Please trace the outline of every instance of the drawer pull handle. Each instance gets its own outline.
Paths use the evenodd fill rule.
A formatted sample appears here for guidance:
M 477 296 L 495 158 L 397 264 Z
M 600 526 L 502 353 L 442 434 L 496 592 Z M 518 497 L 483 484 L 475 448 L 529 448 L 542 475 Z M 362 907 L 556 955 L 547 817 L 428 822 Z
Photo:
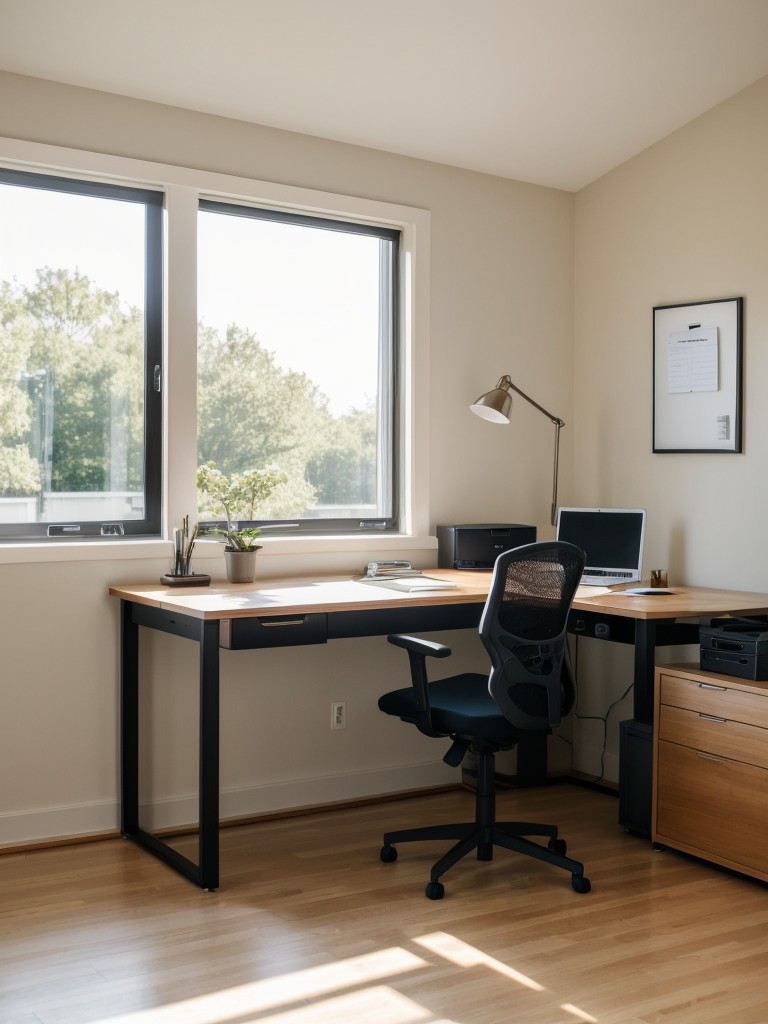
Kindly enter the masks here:
M 712 690 L 721 691 L 725 692 L 727 689 L 727 687 L 714 684 L 710 683 L 701 682 L 698 684 L 698 688 Z
M 271 627 L 290 626 L 303 625 L 305 621 L 305 617 L 297 617 L 299 618 L 276 619 L 260 619 L 259 622 L 264 627 Z
M 702 719 L 709 721 L 720 723 L 727 723 L 727 719 L 717 716 L 701 713 L 698 716 Z
M 698 757 L 720 763 L 726 763 L 729 759 L 712 754 L 703 751 L 697 750 L 696 753 Z

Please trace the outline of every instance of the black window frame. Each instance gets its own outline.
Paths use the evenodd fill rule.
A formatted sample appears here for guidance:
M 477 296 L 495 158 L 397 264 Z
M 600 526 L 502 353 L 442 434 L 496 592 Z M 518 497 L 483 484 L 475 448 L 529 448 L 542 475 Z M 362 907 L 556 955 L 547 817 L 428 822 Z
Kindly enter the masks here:
M 163 191 L 97 180 L 67 177 L 0 167 L 0 183 L 36 189 L 143 204 L 145 214 L 144 396 L 144 517 L 140 519 L 59 520 L 55 522 L 0 524 L 0 543 L 27 541 L 71 542 L 81 539 L 114 541 L 123 538 L 160 538 L 162 525 L 163 421 L 163 252 L 165 195 Z
M 240 527 L 276 528 L 273 536 L 304 534 L 323 535 L 398 533 L 401 529 L 402 509 L 400 414 L 401 401 L 400 372 L 401 359 L 400 262 L 403 233 L 401 229 L 371 222 L 324 217 L 309 213 L 294 212 L 238 202 L 200 197 L 197 210 L 250 219 L 268 220 L 353 234 L 372 236 L 389 243 L 389 260 L 386 269 L 390 302 L 386 324 L 380 324 L 379 359 L 386 369 L 387 385 L 380 389 L 377 425 L 379 431 L 387 430 L 389 442 L 385 449 L 379 443 L 379 453 L 384 463 L 382 474 L 387 478 L 381 485 L 389 502 L 389 514 L 378 517 L 319 518 L 239 521 Z M 219 520 L 200 521 L 201 534 L 205 535 L 226 525 Z

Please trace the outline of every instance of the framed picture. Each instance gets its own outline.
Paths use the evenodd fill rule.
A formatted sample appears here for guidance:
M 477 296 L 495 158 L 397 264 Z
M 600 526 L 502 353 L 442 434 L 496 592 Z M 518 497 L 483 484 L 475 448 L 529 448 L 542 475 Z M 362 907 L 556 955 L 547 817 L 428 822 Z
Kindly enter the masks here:
M 653 307 L 653 453 L 709 452 L 741 453 L 742 448 L 742 327 L 743 297 Z

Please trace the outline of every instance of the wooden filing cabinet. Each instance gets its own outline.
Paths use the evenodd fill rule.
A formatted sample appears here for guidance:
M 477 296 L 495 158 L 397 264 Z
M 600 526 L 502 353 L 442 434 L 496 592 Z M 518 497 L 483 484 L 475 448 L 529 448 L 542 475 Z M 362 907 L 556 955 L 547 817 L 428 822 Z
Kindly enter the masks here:
M 763 880 L 768 882 L 768 682 L 752 682 L 716 673 L 703 672 L 694 664 L 660 667 L 656 669 L 652 817 L 652 840 Z

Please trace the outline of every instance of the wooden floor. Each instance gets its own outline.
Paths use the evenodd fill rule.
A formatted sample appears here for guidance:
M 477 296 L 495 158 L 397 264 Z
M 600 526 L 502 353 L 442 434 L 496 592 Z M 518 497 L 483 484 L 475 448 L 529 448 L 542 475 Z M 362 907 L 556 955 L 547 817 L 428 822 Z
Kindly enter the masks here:
M 217 893 L 205 894 L 128 841 L 117 840 L 0 857 L 0 1020 L 5 1024 L 251 1024 L 583 1024 L 766 1024 L 768 1020 L 768 887 L 671 852 L 661 852 L 617 827 L 617 799 L 568 784 L 501 795 L 499 816 L 558 821 L 572 856 L 584 860 L 593 887 L 590 895 L 575 894 L 567 873 L 501 850 L 490 863 L 467 859 L 444 876 L 446 895 L 441 902 L 423 896 L 429 868 L 444 844 L 402 845 L 397 863 L 383 865 L 378 857 L 382 829 L 472 816 L 472 794 L 457 792 L 222 831 L 222 887 Z

